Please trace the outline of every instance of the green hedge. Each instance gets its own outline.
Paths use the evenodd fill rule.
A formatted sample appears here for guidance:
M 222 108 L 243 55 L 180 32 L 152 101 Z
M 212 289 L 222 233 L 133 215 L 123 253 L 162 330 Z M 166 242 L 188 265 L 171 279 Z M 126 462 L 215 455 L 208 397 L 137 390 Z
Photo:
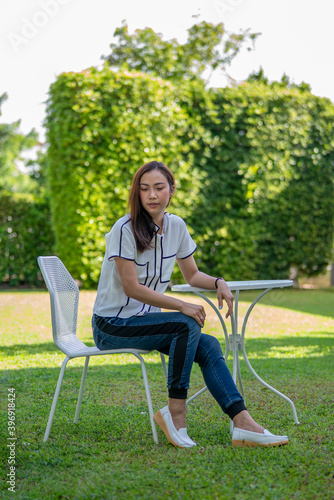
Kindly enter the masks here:
M 47 157 L 53 226 L 55 231 L 57 252 L 72 273 L 88 287 L 96 285 L 104 252 L 104 236 L 116 219 L 124 214 L 131 180 L 136 169 L 145 162 L 154 159 L 163 161 L 172 168 L 179 180 L 177 195 L 173 198 L 172 210 L 185 218 L 198 245 L 197 258 L 203 270 L 230 279 L 288 278 L 292 267 L 300 275 L 318 274 L 325 268 L 331 257 L 333 237 L 333 189 L 334 143 L 332 133 L 334 106 L 329 100 L 313 96 L 307 86 L 296 87 L 285 81 L 269 84 L 262 81 L 250 81 L 233 88 L 206 90 L 202 81 L 184 81 L 182 85 L 157 79 L 141 73 L 115 73 L 106 67 L 100 71 L 93 68 L 84 72 L 61 74 L 50 88 L 46 123 L 49 146 Z
M 54 241 L 50 218 L 50 210 L 47 201 L 36 200 L 30 195 L 7 193 L 1 192 L 0 197 L 0 253 L 1 257 L 0 262 L 0 283 L 15 286 L 20 284 L 31 285 L 41 285 L 42 281 L 37 264 L 37 259 L 38 255 L 51 255 L 53 252 L 53 247 Z

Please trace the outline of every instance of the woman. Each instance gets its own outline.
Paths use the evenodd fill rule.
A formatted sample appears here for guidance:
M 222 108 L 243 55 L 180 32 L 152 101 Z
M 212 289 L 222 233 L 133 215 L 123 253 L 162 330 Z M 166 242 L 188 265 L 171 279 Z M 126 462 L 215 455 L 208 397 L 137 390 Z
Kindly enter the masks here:
M 226 302 L 228 308 L 226 318 L 233 313 L 233 295 L 223 278 L 212 277 L 199 271 L 193 257 L 196 247 L 182 219 L 175 215 L 167 213 L 166 209 L 174 193 L 175 183 L 172 172 L 161 162 L 152 161 L 139 168 L 134 177 L 129 198 L 130 213 L 118 220 L 106 236 L 106 248 L 92 320 L 94 340 L 99 349 L 135 348 L 149 350 L 157 350 L 169 356 L 168 381 L 169 403 L 154 415 L 155 420 L 173 445 L 187 448 L 197 445 L 187 434 L 186 423 L 186 399 L 192 365 L 195 360 L 201 368 L 206 385 L 225 413 L 233 420 L 234 426 L 232 441 L 233 446 L 263 446 L 288 444 L 288 436 L 274 436 L 254 421 L 248 412 L 226 365 L 218 339 L 200 332 L 205 323 L 206 314 L 203 306 L 189 303 L 174 297 L 164 295 L 171 277 L 174 264 L 176 260 L 185 280 L 192 286 L 210 289 L 216 288 L 219 308 Z M 161 313 L 161 308 L 174 311 Z

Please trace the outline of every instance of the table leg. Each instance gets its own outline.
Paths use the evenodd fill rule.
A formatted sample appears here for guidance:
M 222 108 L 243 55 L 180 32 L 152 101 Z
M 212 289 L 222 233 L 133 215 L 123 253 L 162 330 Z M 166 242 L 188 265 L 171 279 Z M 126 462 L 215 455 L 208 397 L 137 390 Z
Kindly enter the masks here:
M 241 338 L 238 332 L 238 313 L 239 295 L 239 291 L 236 291 L 236 294 L 234 302 L 234 311 L 231 317 L 231 325 L 232 333 L 229 337 L 229 341 L 228 352 L 233 352 L 233 379 L 235 383 L 238 381 L 241 394 L 244 399 L 244 391 L 241 376 L 239 354 L 240 349 L 241 351 Z
M 253 302 L 249 308 L 245 316 L 243 323 L 241 335 L 241 347 L 243 352 L 243 356 L 246 363 L 249 369 L 259 382 L 267 388 L 286 401 L 290 404 L 293 413 L 293 417 L 296 424 L 300 424 L 299 423 L 296 410 L 294 403 L 286 396 L 271 386 L 261 379 L 249 362 L 245 346 L 245 334 L 247 322 L 250 314 L 252 310 L 258 301 L 267 293 L 272 289 L 269 288 L 260 294 Z
M 241 376 L 239 353 L 241 349 L 241 338 L 238 332 L 238 315 L 239 295 L 239 291 L 236 291 L 234 303 L 234 310 L 231 316 L 231 327 L 232 333 L 229 337 L 229 352 L 232 352 L 233 360 L 233 368 L 232 377 L 236 385 L 238 379 L 239 390 L 245 402 L 245 396 Z M 230 422 L 230 432 L 232 436 L 234 425 L 232 419 Z

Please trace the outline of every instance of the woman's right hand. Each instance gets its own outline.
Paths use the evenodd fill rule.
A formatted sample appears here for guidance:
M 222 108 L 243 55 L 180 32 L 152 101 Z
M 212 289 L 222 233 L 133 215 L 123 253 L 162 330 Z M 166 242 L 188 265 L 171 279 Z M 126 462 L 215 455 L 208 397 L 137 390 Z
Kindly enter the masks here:
M 202 305 L 198 305 L 191 303 L 183 302 L 183 300 L 180 308 L 181 309 L 179 309 L 182 313 L 195 319 L 201 327 L 203 327 L 205 321 L 206 315 L 204 307 Z

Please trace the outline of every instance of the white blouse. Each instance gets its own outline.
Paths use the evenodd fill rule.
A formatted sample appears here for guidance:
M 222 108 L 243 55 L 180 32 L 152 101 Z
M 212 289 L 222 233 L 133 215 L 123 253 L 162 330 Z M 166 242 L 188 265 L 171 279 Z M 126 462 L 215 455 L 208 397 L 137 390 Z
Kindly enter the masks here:
M 106 236 L 106 250 L 100 276 L 95 304 L 93 312 L 101 317 L 112 317 L 127 318 L 134 315 L 143 315 L 149 312 L 161 312 L 159 308 L 142 303 L 125 295 L 117 270 L 114 257 L 120 257 L 135 262 L 139 283 L 161 293 L 165 292 L 171 277 L 176 258 L 184 259 L 193 254 L 197 246 L 191 237 L 184 221 L 176 215 L 165 212 L 163 220 L 163 227 L 162 234 L 157 234 L 161 227 L 157 226 L 157 231 L 152 240 L 152 248 L 141 252 L 137 251 L 129 214 L 118 220 Z

